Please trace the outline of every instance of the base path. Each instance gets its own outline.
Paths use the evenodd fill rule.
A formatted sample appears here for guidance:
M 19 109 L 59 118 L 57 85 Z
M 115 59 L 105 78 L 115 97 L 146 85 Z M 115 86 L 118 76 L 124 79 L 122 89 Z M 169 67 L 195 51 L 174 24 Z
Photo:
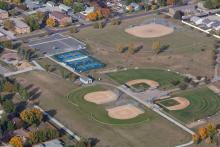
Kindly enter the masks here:
M 180 110 L 184 109 L 190 105 L 189 99 L 188 101 L 186 98 L 180 97 L 173 97 L 175 98 L 170 98 L 178 102 L 179 104 L 172 106 L 166 107 L 167 109 L 172 111 L 173 110 Z
M 102 104 L 111 102 L 117 100 L 117 96 L 118 98 L 117 94 L 112 91 L 108 90 L 104 91 L 98 91 L 89 93 L 84 96 L 84 99 L 87 101 L 92 102 L 98 104 Z
M 123 105 L 108 109 L 107 108 L 108 114 L 111 118 L 123 120 L 127 119 L 131 119 L 136 117 L 141 114 L 145 112 L 136 107 L 130 104 L 126 104 L 128 105 Z

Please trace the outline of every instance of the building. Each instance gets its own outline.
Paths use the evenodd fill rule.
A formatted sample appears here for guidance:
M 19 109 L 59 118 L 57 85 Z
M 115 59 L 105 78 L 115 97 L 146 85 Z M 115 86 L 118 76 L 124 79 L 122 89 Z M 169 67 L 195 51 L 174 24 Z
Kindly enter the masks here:
M 57 11 L 53 11 L 53 12 L 49 14 L 49 17 L 55 20 L 56 20 L 57 23 L 61 26 L 65 26 L 65 24 L 66 24 L 70 23 L 68 24 L 72 23 L 72 18 L 69 16 L 61 12 Z
M 88 77 L 81 77 L 79 78 L 80 82 L 82 82 L 84 84 L 89 84 L 93 83 L 93 79 Z
M 173 17 L 177 11 L 179 11 L 183 13 L 185 15 L 187 15 L 194 14 L 196 10 L 195 7 L 195 5 L 186 5 L 178 7 L 169 8 L 169 14 Z
M 26 0 L 25 1 L 25 3 L 28 9 L 31 10 L 35 10 L 42 7 L 42 5 L 38 2 L 40 1 Z
M 90 13 L 95 12 L 95 7 L 86 7 L 85 11 L 79 12 L 83 15 L 86 16 Z
M 34 147 L 63 147 L 64 145 L 60 140 L 56 139 L 52 140 L 36 145 L 32 146 Z
M 49 1 L 45 4 L 50 7 L 55 7 L 55 3 L 51 1 Z
M 220 29 L 220 22 L 218 21 L 217 21 L 212 24 L 211 25 L 212 29 L 216 31 L 219 31 Z
M 135 11 L 139 11 L 141 9 L 139 4 L 132 2 L 133 3 L 129 3 L 131 4 L 125 8 L 128 10 L 129 10 L 129 7 L 133 7 L 131 8 Z
M 16 19 L 11 20 L 14 22 L 15 32 L 18 34 L 22 34 L 29 33 L 30 32 L 30 28 L 27 24 L 20 20 L 15 18 Z
M 69 7 L 63 4 L 61 4 L 59 5 L 59 9 L 61 9 L 63 11 L 67 12 L 71 12 L 72 11 L 71 7 Z
M 198 25 L 202 24 L 203 20 L 202 18 L 195 16 L 194 16 L 190 18 L 190 21 L 197 25 Z
M 4 10 L 0 9 L 0 20 L 5 19 L 7 19 L 9 16 L 8 12 Z
M 203 18 L 202 24 L 209 28 L 211 27 L 211 25 L 215 22 L 210 20 L 211 19 L 206 18 L 204 20 Z

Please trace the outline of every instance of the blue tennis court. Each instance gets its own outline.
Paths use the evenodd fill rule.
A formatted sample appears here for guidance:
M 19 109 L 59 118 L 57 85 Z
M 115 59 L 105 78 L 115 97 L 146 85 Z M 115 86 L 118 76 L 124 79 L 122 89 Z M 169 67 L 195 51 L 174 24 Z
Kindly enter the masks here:
M 93 57 L 92 57 L 85 52 L 81 50 L 82 51 L 73 51 L 67 52 L 60 54 L 54 55 L 53 58 L 60 62 L 64 63 L 68 66 L 70 67 L 77 72 L 85 72 L 93 69 L 97 69 L 101 68 L 105 66 L 105 64 L 104 64 L 98 60 Z

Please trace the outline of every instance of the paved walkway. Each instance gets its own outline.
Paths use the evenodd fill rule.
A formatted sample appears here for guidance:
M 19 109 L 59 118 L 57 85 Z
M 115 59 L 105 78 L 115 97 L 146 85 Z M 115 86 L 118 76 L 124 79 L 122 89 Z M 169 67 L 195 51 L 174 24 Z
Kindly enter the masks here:
M 49 120 L 61 129 L 62 129 L 72 137 L 76 139 L 78 141 L 80 141 L 80 137 L 78 136 L 70 130 L 67 128 L 57 120 L 49 114 L 46 112 L 40 107 L 36 105 L 34 105 L 34 107 L 41 110 L 44 114 L 45 115 L 47 116 Z

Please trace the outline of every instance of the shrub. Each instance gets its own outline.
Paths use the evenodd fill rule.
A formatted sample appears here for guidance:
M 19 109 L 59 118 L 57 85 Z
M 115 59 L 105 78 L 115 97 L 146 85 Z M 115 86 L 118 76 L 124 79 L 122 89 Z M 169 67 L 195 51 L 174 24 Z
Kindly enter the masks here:
M 178 80 L 172 80 L 171 83 L 172 84 L 175 86 L 179 84 L 181 82 Z
M 180 83 L 179 87 L 181 90 L 185 90 L 187 88 L 187 84 L 185 83 Z
M 190 83 L 192 79 L 188 77 L 184 77 L 184 81 L 188 83 Z

